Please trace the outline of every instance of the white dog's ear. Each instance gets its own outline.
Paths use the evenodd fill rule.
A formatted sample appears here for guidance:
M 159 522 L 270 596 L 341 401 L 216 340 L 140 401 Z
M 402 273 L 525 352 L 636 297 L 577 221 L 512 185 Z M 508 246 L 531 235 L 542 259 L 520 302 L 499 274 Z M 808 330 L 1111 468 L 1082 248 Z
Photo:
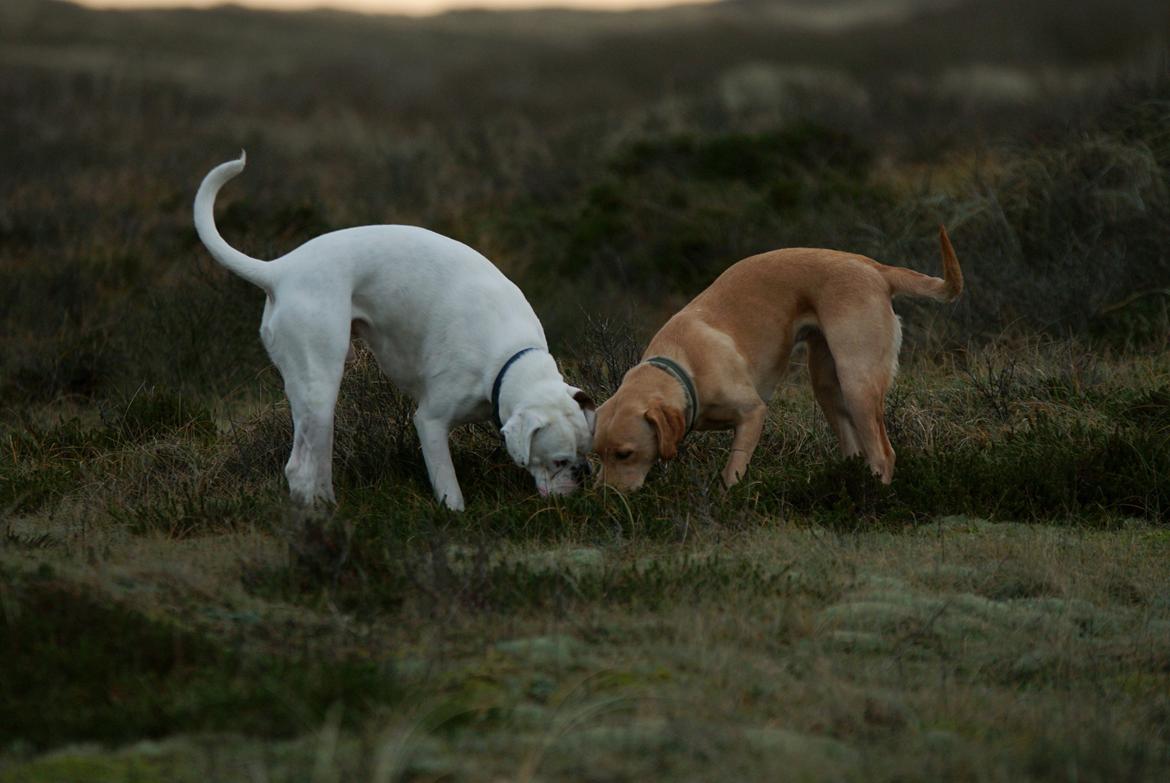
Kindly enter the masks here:
M 519 466 L 528 468 L 530 453 L 532 439 L 536 432 L 547 423 L 545 419 L 529 411 L 518 411 L 510 417 L 501 430 L 509 454 Z
M 596 406 L 593 400 L 582 390 L 571 386 L 567 386 L 568 393 L 579 405 L 585 417 L 589 430 L 591 434 L 595 433 L 596 423 Z

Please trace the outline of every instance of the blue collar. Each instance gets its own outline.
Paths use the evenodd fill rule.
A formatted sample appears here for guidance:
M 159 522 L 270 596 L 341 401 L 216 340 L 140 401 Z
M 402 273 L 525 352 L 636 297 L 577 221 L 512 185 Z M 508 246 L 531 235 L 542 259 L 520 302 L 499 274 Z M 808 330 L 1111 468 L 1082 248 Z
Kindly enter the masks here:
M 699 403 L 696 389 L 690 376 L 683 367 L 676 362 L 664 356 L 655 356 L 647 359 L 644 363 L 657 367 L 676 379 L 683 388 L 687 401 L 687 432 L 693 430 L 697 418 Z
M 508 369 L 522 356 L 531 351 L 538 350 L 536 347 L 527 347 L 513 354 L 503 365 L 499 371 L 494 381 L 491 394 L 491 399 L 493 420 L 497 429 L 502 429 L 503 424 L 500 418 L 499 407 L 499 400 L 503 378 Z

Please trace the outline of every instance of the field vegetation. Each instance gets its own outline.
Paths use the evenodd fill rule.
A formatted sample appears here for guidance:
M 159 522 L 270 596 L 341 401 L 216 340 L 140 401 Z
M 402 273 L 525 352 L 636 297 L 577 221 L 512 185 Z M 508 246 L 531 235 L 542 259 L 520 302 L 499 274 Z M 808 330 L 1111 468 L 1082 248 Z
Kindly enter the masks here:
M 422 20 L 240 10 L 101 13 L 50 0 L 7 0 L 0 10 L 0 647 L 0 781 L 782 780 L 1165 780 L 1170 773 L 1170 88 L 1165 3 L 962 1 L 741 2 L 619 15 L 575 12 L 458 13 Z M 487 423 L 460 431 L 452 448 L 469 510 L 455 516 L 432 501 L 410 409 L 361 348 L 343 383 L 335 449 L 336 512 L 311 518 L 288 507 L 282 471 L 292 437 L 287 403 L 257 336 L 263 294 L 216 266 L 196 239 L 189 208 L 200 177 L 245 146 L 250 167 L 220 195 L 219 226 L 232 245 L 271 258 L 328 229 L 379 221 L 422 224 L 477 246 L 528 292 L 568 378 L 604 400 L 659 324 L 737 258 L 779 246 L 835 246 L 937 274 L 936 225 L 948 225 L 968 283 L 955 306 L 898 302 L 906 333 L 901 375 L 886 406 L 898 472 L 889 488 L 837 453 L 797 355 L 746 480 L 728 492 L 718 484 L 727 435 L 697 434 L 633 496 L 593 489 L 565 499 L 540 499 Z

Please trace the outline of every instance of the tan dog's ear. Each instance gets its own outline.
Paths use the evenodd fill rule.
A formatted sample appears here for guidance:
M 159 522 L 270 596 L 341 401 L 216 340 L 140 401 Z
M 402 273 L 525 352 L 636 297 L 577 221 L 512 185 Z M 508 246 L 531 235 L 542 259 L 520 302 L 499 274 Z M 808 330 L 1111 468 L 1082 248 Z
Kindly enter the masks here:
M 646 411 L 645 417 L 657 431 L 659 458 L 666 460 L 673 459 L 677 453 L 677 447 L 685 433 L 685 423 L 683 413 L 680 409 L 658 404 Z

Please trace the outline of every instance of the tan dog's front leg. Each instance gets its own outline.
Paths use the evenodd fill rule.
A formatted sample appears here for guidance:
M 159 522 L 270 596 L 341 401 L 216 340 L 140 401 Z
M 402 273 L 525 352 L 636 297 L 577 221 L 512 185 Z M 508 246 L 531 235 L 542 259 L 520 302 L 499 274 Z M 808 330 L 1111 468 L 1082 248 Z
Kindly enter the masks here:
M 766 413 L 766 405 L 761 401 L 744 412 L 734 428 L 734 436 L 728 461 L 722 473 L 723 483 L 728 487 L 735 485 L 745 475 L 747 466 L 760 439 Z

